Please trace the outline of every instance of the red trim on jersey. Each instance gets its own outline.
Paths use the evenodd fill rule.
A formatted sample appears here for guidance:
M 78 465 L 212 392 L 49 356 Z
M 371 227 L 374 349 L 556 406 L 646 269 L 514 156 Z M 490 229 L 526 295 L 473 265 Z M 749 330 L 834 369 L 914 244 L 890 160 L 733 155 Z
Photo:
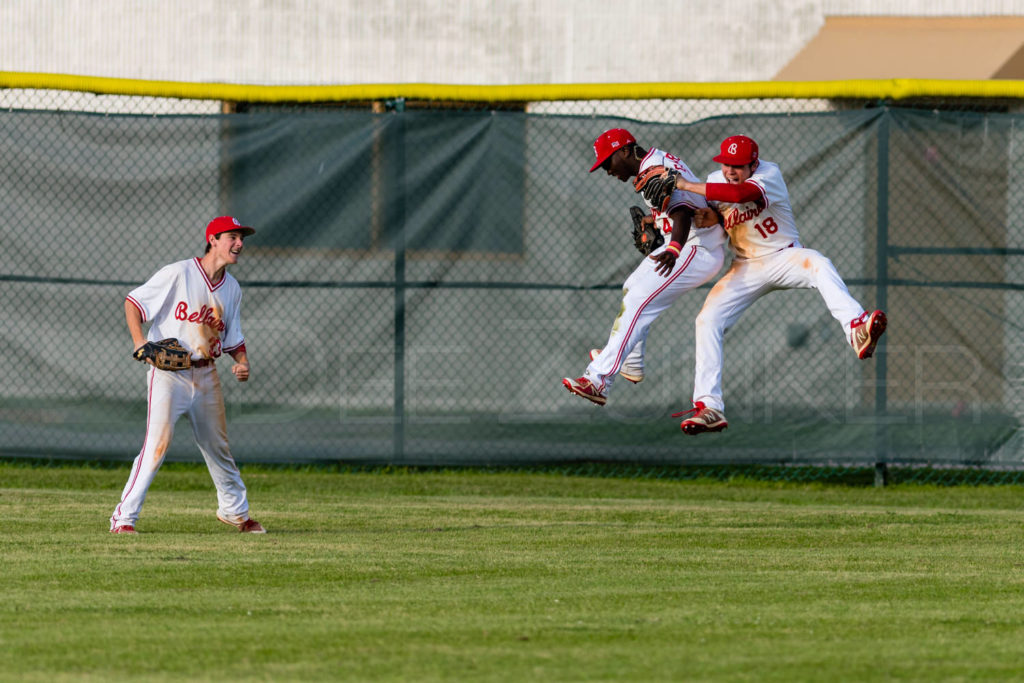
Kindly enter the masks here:
M 625 343 L 629 339 L 643 310 L 667 287 L 684 272 L 694 258 L 697 252 L 697 246 L 691 246 L 691 249 L 685 262 L 670 277 L 666 278 L 666 282 L 649 296 L 638 308 L 623 338 Z M 624 361 L 624 352 L 626 344 L 624 343 L 620 345 L 613 367 L 609 375 L 614 375 L 619 372 Z M 602 380 L 601 387 L 598 389 L 603 392 L 605 384 Z
M 237 352 L 246 352 L 245 344 L 244 339 L 241 343 L 233 347 L 223 349 L 224 352 L 229 354 Z
M 216 284 L 212 283 L 202 266 L 201 261 L 199 257 L 194 257 L 193 260 L 200 272 L 210 291 L 214 291 L 220 287 L 224 282 L 226 278 L 226 271 L 217 282 Z
M 757 183 L 746 181 L 740 184 L 724 183 L 712 183 L 706 184 L 706 196 L 708 200 L 732 203 L 762 202 L 767 206 L 767 200 L 764 195 L 763 190 Z
M 133 304 L 139 311 L 143 322 L 147 322 L 147 316 L 145 311 L 143 307 L 133 298 L 129 295 L 130 296 L 126 296 L 126 300 Z

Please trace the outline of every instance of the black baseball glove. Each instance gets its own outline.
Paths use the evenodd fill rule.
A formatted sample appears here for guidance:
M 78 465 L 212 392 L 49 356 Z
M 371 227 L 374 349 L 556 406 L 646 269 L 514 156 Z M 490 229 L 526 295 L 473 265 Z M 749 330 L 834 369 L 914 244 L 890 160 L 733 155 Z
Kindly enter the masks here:
M 676 181 L 681 175 L 678 171 L 661 165 L 655 165 L 641 171 L 633 181 L 635 191 L 642 194 L 645 199 L 657 210 L 663 212 L 667 207 L 669 198 L 676 187 Z
M 157 369 L 173 371 L 183 370 L 191 367 L 191 353 L 183 347 L 177 339 L 169 338 L 155 342 L 148 341 L 133 353 L 133 357 L 140 362 L 145 362 L 148 358 Z
M 632 224 L 632 235 L 635 246 L 640 253 L 646 256 L 663 244 L 664 240 L 662 233 L 658 230 L 653 222 L 643 222 L 648 213 L 636 205 L 629 208 Z

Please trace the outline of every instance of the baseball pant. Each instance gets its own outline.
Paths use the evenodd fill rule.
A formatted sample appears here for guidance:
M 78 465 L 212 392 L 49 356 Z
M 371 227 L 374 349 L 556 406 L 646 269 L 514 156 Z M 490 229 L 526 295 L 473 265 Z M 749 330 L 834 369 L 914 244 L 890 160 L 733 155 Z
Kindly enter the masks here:
M 818 290 L 833 317 L 842 325 L 848 343 L 851 335 L 850 322 L 863 314 L 865 309 L 850 295 L 847 287 L 830 260 L 818 252 L 798 246 L 781 250 L 756 259 L 735 259 L 727 272 L 711 289 L 695 322 L 696 365 L 693 403 L 702 402 L 709 407 L 724 411 L 721 383 L 723 363 L 723 337 L 748 307 L 765 294 L 775 290 L 813 288 Z
M 671 306 L 679 296 L 707 282 L 721 269 L 724 257 L 723 250 L 719 248 L 710 251 L 702 247 L 688 246 L 680 255 L 672 272 L 667 277 L 656 273 L 657 262 L 647 257 L 624 282 L 622 304 L 619 313 L 613 324 L 608 341 L 587 367 L 584 376 L 592 382 L 603 395 L 625 363 L 634 372 L 643 372 L 643 349 L 651 325 L 661 313 Z
M 248 519 L 248 506 L 246 490 L 228 444 L 224 405 L 219 377 L 214 364 L 175 372 L 150 368 L 148 375 L 148 405 L 146 433 L 142 449 L 135 459 L 120 501 L 111 518 L 111 529 L 120 525 L 135 525 L 149 488 L 159 469 L 172 439 L 176 422 L 184 413 L 191 424 L 195 440 L 203 456 L 217 490 L 219 516 L 232 523 L 239 523 Z

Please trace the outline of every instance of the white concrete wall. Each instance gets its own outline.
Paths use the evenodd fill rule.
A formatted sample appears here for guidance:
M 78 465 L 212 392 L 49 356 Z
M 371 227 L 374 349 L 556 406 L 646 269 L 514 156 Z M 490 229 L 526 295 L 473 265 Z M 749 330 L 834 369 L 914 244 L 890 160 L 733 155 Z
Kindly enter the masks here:
M 695 82 L 769 80 L 783 67 L 820 28 L 826 15 L 895 14 L 925 16 L 1024 15 L 1024 0 L 766 0 L 680 0 L 658 3 L 644 0 L 104 0 L 6 0 L 0 4 L 0 70 L 76 74 L 140 79 L 255 84 L 341 84 L 414 82 L 487 85 L 557 83 L 684 81 Z

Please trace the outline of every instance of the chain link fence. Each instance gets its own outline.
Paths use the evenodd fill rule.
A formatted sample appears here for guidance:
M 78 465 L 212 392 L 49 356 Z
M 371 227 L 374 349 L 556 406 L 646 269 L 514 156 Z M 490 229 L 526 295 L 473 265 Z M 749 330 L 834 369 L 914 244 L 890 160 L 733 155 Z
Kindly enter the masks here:
M 918 479 L 977 469 L 988 479 L 1015 481 L 1023 464 L 1019 317 L 1024 308 L 1022 206 L 1016 186 L 1024 164 L 1018 99 L 621 99 L 475 103 L 402 99 L 301 104 L 231 102 L 14 89 L 0 91 L 0 198 L 6 211 L 0 231 L 1 333 L 10 359 L 0 367 L 0 456 L 128 461 L 141 447 L 145 417 L 145 369 L 133 361 L 123 315 L 123 296 L 165 264 L 202 254 L 204 225 L 214 216 L 230 214 L 257 228 L 233 273 L 243 285 L 243 325 L 254 375 L 246 384 L 224 383 L 232 450 L 240 462 L 415 466 L 610 468 L 689 473 L 774 472 L 787 479 L 898 468 Z M 708 287 L 686 294 L 655 323 L 647 343 L 647 378 L 641 385 L 617 384 L 601 409 L 566 393 L 559 379 L 583 374 L 589 349 L 602 346 L 619 308 L 622 283 L 639 261 L 628 233 L 632 188 L 602 173 L 588 174 L 594 137 L 609 127 L 627 127 L 642 145 L 671 151 L 705 177 L 722 138 L 739 132 L 752 136 L 786 176 L 803 244 L 830 257 L 864 308 L 885 308 L 891 325 L 873 360 L 858 362 L 816 291 L 775 292 L 757 302 L 727 335 L 724 386 L 730 428 L 721 434 L 686 437 L 669 414 L 689 406 L 693 379 L 693 323 Z M 174 461 L 198 459 L 189 430 L 179 427 L 167 456 Z

